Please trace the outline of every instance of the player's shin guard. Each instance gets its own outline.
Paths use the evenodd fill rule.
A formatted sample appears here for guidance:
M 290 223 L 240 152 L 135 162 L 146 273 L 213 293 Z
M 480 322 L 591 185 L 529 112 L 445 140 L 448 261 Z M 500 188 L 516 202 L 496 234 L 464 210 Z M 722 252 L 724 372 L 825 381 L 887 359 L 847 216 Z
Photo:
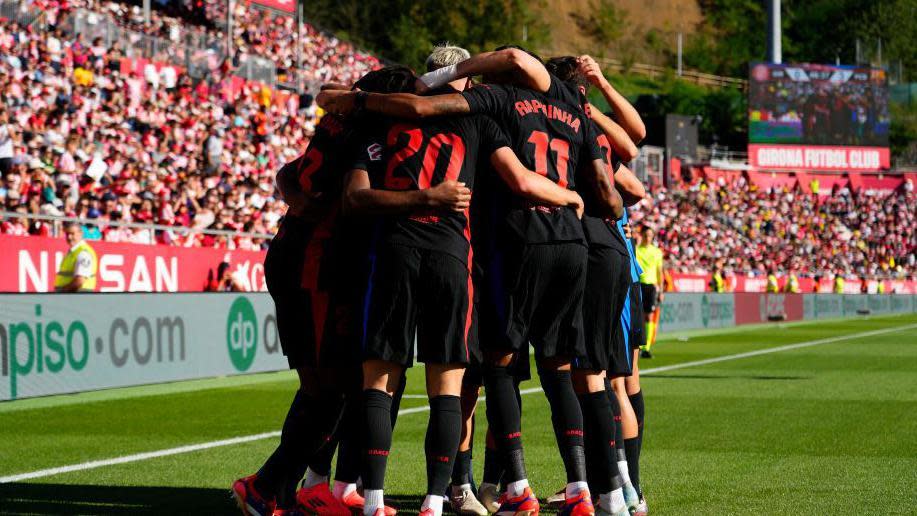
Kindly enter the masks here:
M 583 415 L 573 387 L 570 371 L 542 370 L 540 374 L 543 389 L 550 404 L 552 413 L 552 421 L 557 442 L 566 471 L 568 484 L 575 482 L 584 482 L 586 478 L 585 452 L 584 447 Z
M 591 492 L 597 494 L 604 494 L 620 487 L 623 483 L 618 470 L 615 437 L 615 428 L 611 405 L 605 391 L 585 394 L 579 397 L 583 413 L 585 432 L 585 445 L 588 477 Z
M 384 486 L 385 472 L 392 439 L 391 411 L 392 397 L 385 392 L 373 389 L 364 390 L 364 400 L 363 405 L 366 424 L 364 440 L 364 453 L 362 473 L 363 486 L 366 492 L 373 491 L 372 503 L 382 504 L 381 493 Z M 367 510 L 370 502 L 371 497 L 367 496 Z
M 443 496 L 451 478 L 456 455 L 461 437 L 462 420 L 460 398 L 456 396 L 443 395 L 430 398 L 430 418 L 426 434 L 425 445 L 427 472 L 427 494 Z
M 487 396 L 486 413 L 489 426 L 500 454 L 502 465 L 505 469 L 502 481 L 507 484 L 525 479 L 526 475 L 521 435 L 521 409 L 516 397 L 514 381 L 507 368 L 487 365 L 483 369 L 483 375 Z

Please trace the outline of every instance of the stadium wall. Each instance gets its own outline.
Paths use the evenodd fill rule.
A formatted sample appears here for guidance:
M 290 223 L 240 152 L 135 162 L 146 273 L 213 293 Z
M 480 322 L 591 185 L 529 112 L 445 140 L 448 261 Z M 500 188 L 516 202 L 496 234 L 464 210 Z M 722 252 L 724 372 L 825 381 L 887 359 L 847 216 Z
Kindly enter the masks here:
M 233 250 L 210 248 L 90 241 L 90 245 L 95 249 L 99 257 L 98 288 L 99 292 L 201 292 L 214 276 L 220 263 L 228 261 L 234 280 L 246 291 L 266 291 L 263 263 L 265 251 Z M 34 236 L 0 235 L 0 283 L 0 292 L 36 293 L 52 291 L 55 272 L 67 249 L 65 239 Z M 677 272 L 672 274 L 674 292 L 706 292 L 712 274 L 690 274 Z M 732 292 L 765 292 L 767 278 L 760 276 L 734 275 L 727 277 L 728 290 Z M 917 294 L 917 280 L 883 280 L 886 293 Z M 800 289 L 804 292 L 831 292 L 833 285 L 831 277 L 822 278 L 818 286 L 812 277 L 799 277 Z M 861 281 L 850 277 L 845 283 L 845 293 L 860 294 Z M 869 280 L 867 287 L 870 292 L 877 292 L 878 280 Z M 784 287 L 786 277 L 779 277 L 779 287 Z
M 722 328 L 779 321 L 802 321 L 836 319 L 870 314 L 879 315 L 917 313 L 917 295 L 862 294 L 774 294 L 748 292 L 744 293 L 670 293 L 666 295 L 660 316 L 660 333 L 666 332 Z
M 0 295 L 0 401 L 128 386 L 287 369 L 287 362 L 280 349 L 273 303 L 269 295 L 261 293 L 245 294 L 214 293 L 210 294 L 46 294 Z
M 280 348 L 273 303 L 266 293 L 156 294 L 0 294 L 0 401 L 138 385 L 282 370 L 288 367 Z M 718 328 L 777 320 L 796 321 L 853 317 L 868 310 L 871 314 L 917 313 L 917 295 L 758 294 L 695 294 L 673 293 L 666 296 L 661 315 L 661 332 Z

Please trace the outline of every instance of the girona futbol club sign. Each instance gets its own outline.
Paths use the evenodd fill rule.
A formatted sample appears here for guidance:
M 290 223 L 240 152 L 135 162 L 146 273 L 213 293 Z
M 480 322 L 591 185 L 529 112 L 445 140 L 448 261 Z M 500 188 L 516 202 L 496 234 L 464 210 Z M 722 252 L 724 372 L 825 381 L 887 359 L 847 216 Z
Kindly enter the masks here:
M 751 166 L 767 170 L 793 169 L 798 170 L 871 172 L 889 169 L 889 143 L 890 121 L 887 75 L 884 69 L 855 66 L 803 63 L 787 64 L 751 63 L 749 76 L 748 119 L 749 162 Z
M 874 171 L 887 170 L 890 166 L 890 153 L 888 148 L 791 145 L 763 144 L 749 144 L 748 149 L 750 165 L 761 169 L 772 170 L 790 169 L 795 170 L 855 171 Z

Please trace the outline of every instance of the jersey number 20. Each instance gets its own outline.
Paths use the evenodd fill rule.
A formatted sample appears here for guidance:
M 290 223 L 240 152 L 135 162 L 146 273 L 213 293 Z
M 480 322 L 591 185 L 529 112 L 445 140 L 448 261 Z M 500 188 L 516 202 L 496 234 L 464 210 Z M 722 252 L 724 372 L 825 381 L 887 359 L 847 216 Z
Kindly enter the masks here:
M 389 148 L 396 146 L 402 135 L 407 135 L 407 144 L 392 155 L 387 164 L 385 178 L 385 188 L 395 190 L 406 190 L 412 188 L 412 178 L 394 174 L 395 170 L 403 163 L 418 153 L 425 146 L 422 164 L 417 180 L 417 189 L 425 189 L 431 187 L 439 155 L 443 146 L 449 146 L 452 151 L 445 172 L 443 181 L 456 181 L 460 174 L 465 154 L 465 146 L 462 138 L 453 133 L 438 133 L 425 142 L 421 129 L 404 124 L 400 124 L 392 127 L 388 134 L 386 143 Z

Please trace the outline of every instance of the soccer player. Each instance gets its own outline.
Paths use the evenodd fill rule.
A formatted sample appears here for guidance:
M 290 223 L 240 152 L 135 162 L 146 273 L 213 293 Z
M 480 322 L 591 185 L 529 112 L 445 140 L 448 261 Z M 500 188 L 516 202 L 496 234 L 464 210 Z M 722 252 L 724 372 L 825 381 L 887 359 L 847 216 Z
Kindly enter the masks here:
M 420 513 L 436 516 L 442 513 L 443 494 L 449 482 L 460 437 L 461 413 L 459 396 L 464 369 L 474 351 L 468 338 L 472 321 L 471 258 L 468 211 L 471 195 L 466 195 L 463 205 L 451 210 L 427 209 L 382 219 L 377 236 L 366 306 L 364 365 L 364 404 L 367 428 L 363 481 L 366 503 L 363 514 L 374 514 L 382 508 L 384 474 L 392 436 L 388 416 L 392 387 L 390 380 L 413 361 L 414 332 L 417 333 L 418 360 L 425 363 L 431 411 L 426 443 L 428 488 Z M 430 186 L 446 182 L 473 188 L 478 154 L 488 158 L 512 192 L 541 206 L 569 209 L 575 218 L 582 209 L 582 199 L 575 193 L 522 166 L 499 128 L 489 117 L 479 116 L 441 117 L 415 124 L 384 120 L 363 144 L 363 163 L 356 163 L 347 180 L 344 208 L 352 213 L 391 214 L 390 194 L 406 190 L 421 197 Z M 466 87 L 467 79 L 458 79 L 432 93 L 448 96 Z
M 642 272 L 639 279 L 645 320 L 645 345 L 641 350 L 641 358 L 652 358 L 651 348 L 655 341 L 659 317 L 661 310 L 661 304 L 664 298 L 664 291 L 662 283 L 664 275 L 663 271 L 664 261 L 662 250 L 654 244 L 655 231 L 650 226 L 643 226 L 638 238 L 638 244 L 635 249 L 635 254 Z
M 616 418 L 616 444 L 618 448 L 618 469 L 624 481 L 624 491 L 629 510 L 640 516 L 647 513 L 647 506 L 639 486 L 639 456 L 643 424 L 643 398 L 639 380 L 638 349 L 643 338 L 643 319 L 639 285 L 637 281 L 640 273 L 630 238 L 626 208 L 623 217 L 616 222 L 619 234 L 624 238 L 629 257 L 630 271 L 630 287 L 615 335 L 615 350 L 624 349 L 624 355 L 633 358 L 627 365 L 621 360 L 614 360 L 615 369 L 609 369 L 608 374 L 612 379 L 606 387 Z M 601 92 L 613 111 L 614 121 L 591 108 L 593 118 L 601 127 L 616 153 L 632 158 L 637 156 L 636 146 L 646 135 L 645 125 L 634 107 L 608 83 L 597 63 L 588 54 L 579 58 L 581 73 Z M 645 196 L 645 191 L 630 171 L 623 165 L 615 175 L 615 181 L 620 187 L 626 206 L 634 204 Z
M 280 444 L 257 474 L 235 481 L 233 492 L 244 513 L 262 516 L 274 512 L 296 510 L 295 489 L 304 472 L 306 463 L 330 438 L 336 428 L 343 405 L 342 393 L 329 365 L 331 349 L 321 347 L 325 311 L 328 305 L 328 292 L 318 288 L 320 254 L 333 221 L 334 201 L 339 195 L 341 179 L 334 149 L 343 144 L 347 137 L 343 120 L 333 116 L 323 119 L 304 154 L 281 169 L 277 176 L 277 186 L 289 208 L 269 249 L 265 262 L 265 272 L 268 289 L 275 302 L 277 321 L 282 350 L 287 357 L 290 367 L 297 370 L 301 385 L 292 402 L 283 427 Z M 324 418 L 312 419 L 314 414 L 327 414 Z
M 576 382 L 586 424 L 587 463 L 590 487 L 601 494 L 598 512 L 605 514 L 628 514 L 628 505 L 635 506 L 639 501 L 634 490 L 627 491 L 631 499 L 625 499 L 624 482 L 617 465 L 616 430 L 611 399 L 605 384 L 606 371 L 613 375 L 630 374 L 631 355 L 620 337 L 621 314 L 625 307 L 625 300 L 631 284 L 628 253 L 623 235 L 617 230 L 616 221 L 624 213 L 603 213 L 588 187 L 588 182 L 579 182 L 587 207 L 583 220 L 584 231 L 589 247 L 589 255 L 583 313 L 585 328 L 586 355 L 576 359 L 577 376 L 586 380 L 585 384 Z M 645 191 L 641 183 L 619 160 L 613 149 L 628 149 L 634 145 L 625 131 L 608 117 L 591 108 L 592 123 L 596 124 L 597 143 L 604 152 L 608 180 L 613 181 L 624 199 L 624 204 L 631 205 L 643 198 Z M 579 58 L 568 56 L 548 60 L 547 69 L 558 78 L 572 83 L 584 93 L 588 84 Z
M 528 484 L 521 441 L 521 419 L 512 377 L 508 368 L 514 361 L 518 350 L 530 342 L 534 345 L 544 389 L 552 408 L 555 433 L 568 476 L 567 501 L 563 513 L 590 514 L 594 511 L 585 478 L 582 413 L 573 387 L 570 369 L 571 358 L 583 352 L 581 308 L 585 278 L 586 256 L 582 226 L 571 209 L 529 204 L 514 195 L 504 195 L 495 205 L 505 226 L 498 255 L 499 265 L 487 267 L 500 272 L 493 281 L 509 280 L 498 289 L 503 292 L 500 334 L 482 337 L 482 346 L 487 346 L 484 374 L 488 395 L 487 418 L 506 463 L 506 497 L 498 514 L 537 513 L 539 505 Z M 400 117 L 417 118 L 439 115 L 475 113 L 492 115 L 507 134 L 518 157 L 528 167 L 561 186 L 573 189 L 579 160 L 591 161 L 595 178 L 607 177 L 601 153 L 581 105 L 579 94 L 549 75 L 540 60 L 514 47 L 481 54 L 454 66 L 437 70 L 434 81 L 427 81 L 428 88 L 459 77 L 482 75 L 487 83 L 460 94 L 420 97 L 409 95 L 354 95 L 342 92 L 326 92 L 318 97 L 319 104 L 332 111 L 349 111 L 356 107 Z M 613 188 L 602 193 L 608 197 L 619 196 Z M 509 85 L 519 81 L 525 86 Z
M 301 383 L 284 422 L 280 444 L 258 473 L 238 480 L 232 485 L 233 494 L 244 513 L 250 515 L 295 514 L 301 502 L 315 514 L 346 516 L 351 510 L 328 492 L 327 479 L 306 467 L 309 463 L 330 461 L 329 446 L 342 412 L 345 394 L 354 378 L 347 374 L 354 350 L 338 332 L 350 323 L 339 319 L 355 282 L 360 290 L 360 252 L 336 252 L 330 261 L 323 250 L 344 241 L 357 242 L 361 239 L 341 227 L 337 214 L 342 189 L 345 154 L 339 151 L 350 142 L 352 125 L 341 117 L 330 115 L 322 118 L 305 153 L 282 168 L 277 175 L 277 187 L 289 208 L 269 249 L 265 262 L 265 273 L 269 291 L 274 299 L 281 347 L 291 367 L 297 371 Z M 363 80 L 362 88 L 380 91 L 401 91 L 405 88 L 413 89 L 414 77 L 410 70 L 398 87 L 398 72 L 386 69 L 374 73 L 385 80 Z M 337 274 L 331 266 L 342 259 L 355 266 L 344 275 Z M 296 496 L 295 489 L 305 470 L 306 496 Z M 336 289 L 330 292 L 325 285 L 335 285 Z

